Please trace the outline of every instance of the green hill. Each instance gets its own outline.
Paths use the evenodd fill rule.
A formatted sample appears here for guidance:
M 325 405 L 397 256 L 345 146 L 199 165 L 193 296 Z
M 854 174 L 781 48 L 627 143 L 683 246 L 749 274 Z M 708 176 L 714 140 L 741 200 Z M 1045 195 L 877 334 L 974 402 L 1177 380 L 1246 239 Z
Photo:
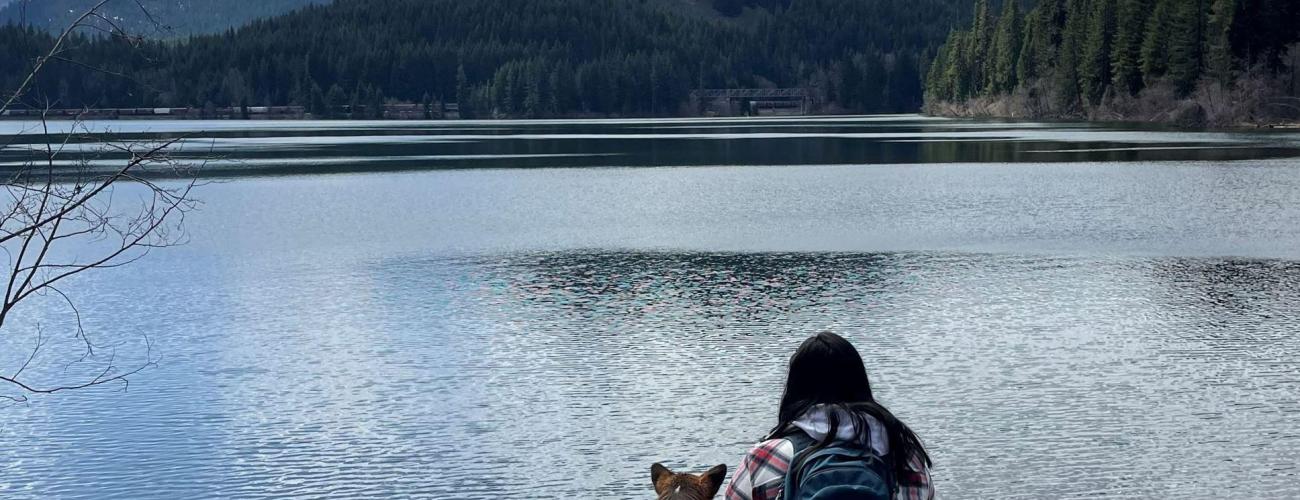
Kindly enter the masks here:
M 422 102 L 434 99 L 460 102 L 468 115 L 553 116 L 570 114 L 667 115 L 682 113 L 691 89 L 702 87 L 804 87 L 812 89 L 825 110 L 861 112 L 916 111 L 921 105 L 921 78 L 927 62 L 955 24 L 969 16 L 968 0 L 740 0 L 739 7 L 687 0 L 341 0 L 334 4 L 310 6 L 283 16 L 257 21 L 238 30 L 176 42 L 149 42 L 139 48 L 119 40 L 79 38 L 74 63 L 53 65 L 40 81 L 39 94 L 67 106 L 111 107 L 298 104 L 317 110 L 333 105 L 387 101 Z M 0 84 L 12 89 L 20 72 L 48 42 L 48 35 L 10 26 L 0 36 Z M 111 72 L 132 75 L 132 81 L 113 77 Z

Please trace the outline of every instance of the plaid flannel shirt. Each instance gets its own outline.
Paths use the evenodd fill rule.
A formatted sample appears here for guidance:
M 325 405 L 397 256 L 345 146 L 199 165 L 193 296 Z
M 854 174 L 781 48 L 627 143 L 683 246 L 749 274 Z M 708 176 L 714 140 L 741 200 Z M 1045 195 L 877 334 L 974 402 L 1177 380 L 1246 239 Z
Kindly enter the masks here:
M 743 458 L 724 494 L 727 500 L 777 500 L 781 498 L 784 480 L 795 452 L 793 443 L 786 439 L 772 439 L 758 444 Z M 906 467 L 912 473 L 899 478 L 894 500 L 933 500 L 935 495 L 928 470 L 919 456 L 913 455 L 908 460 Z

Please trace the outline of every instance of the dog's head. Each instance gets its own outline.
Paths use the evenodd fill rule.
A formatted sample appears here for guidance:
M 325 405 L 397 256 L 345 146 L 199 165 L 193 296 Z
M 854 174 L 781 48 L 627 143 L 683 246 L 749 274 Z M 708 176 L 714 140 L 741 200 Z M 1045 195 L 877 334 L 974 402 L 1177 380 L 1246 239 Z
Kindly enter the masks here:
M 673 472 L 661 464 L 657 463 L 651 466 L 651 478 L 659 500 L 709 500 L 713 498 L 721 487 L 727 472 L 727 465 L 717 465 L 701 475 L 697 475 Z

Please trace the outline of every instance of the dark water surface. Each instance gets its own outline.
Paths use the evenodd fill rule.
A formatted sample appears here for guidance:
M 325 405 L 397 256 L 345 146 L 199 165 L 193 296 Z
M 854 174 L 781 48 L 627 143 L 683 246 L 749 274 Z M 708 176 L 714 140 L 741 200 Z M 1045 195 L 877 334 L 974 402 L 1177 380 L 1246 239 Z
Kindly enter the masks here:
M 140 336 L 152 339 L 161 365 L 133 378 L 128 392 L 111 387 L 0 405 L 0 498 L 182 498 L 207 497 L 652 498 L 647 470 L 653 461 L 696 471 L 721 462 L 731 465 L 773 422 L 785 361 L 801 337 L 826 328 L 845 334 L 864 351 L 880 397 L 919 432 L 936 460 L 935 481 L 944 498 L 1295 498 L 1300 489 L 1300 137 L 1283 133 L 1197 133 L 1074 125 L 948 121 L 899 116 L 800 120 L 415 123 L 114 122 L 114 134 L 89 136 L 78 146 L 183 133 L 225 156 L 208 173 L 245 176 L 202 187 L 203 208 L 188 221 L 194 240 L 129 267 L 89 275 L 74 286 L 87 331 L 123 342 L 121 357 L 141 356 Z M 0 338 L 0 367 L 10 370 L 31 348 L 37 323 L 46 332 L 68 332 L 69 319 L 55 303 L 23 309 Z M 0 168 L 26 157 L 33 135 L 3 136 L 30 124 L 0 121 Z M 65 364 L 51 356 L 36 371 L 56 381 Z
M 104 150 L 104 146 L 181 138 L 172 150 L 177 158 L 206 161 L 208 175 L 240 175 L 363 172 L 460 168 L 709 166 L 1001 162 L 1230 160 L 1297 157 L 1300 153 L 1300 131 L 1188 132 L 1151 127 L 1139 128 L 1108 125 L 957 121 L 908 115 L 885 115 L 864 117 L 713 119 L 474 121 L 113 121 L 74 125 L 70 122 L 51 122 L 47 134 L 38 122 L 0 121 L 0 173 L 45 150 L 47 135 L 60 145 L 69 131 L 77 135 L 62 148 L 61 166 L 73 166 L 88 156 L 94 166 L 118 167 L 125 153 Z

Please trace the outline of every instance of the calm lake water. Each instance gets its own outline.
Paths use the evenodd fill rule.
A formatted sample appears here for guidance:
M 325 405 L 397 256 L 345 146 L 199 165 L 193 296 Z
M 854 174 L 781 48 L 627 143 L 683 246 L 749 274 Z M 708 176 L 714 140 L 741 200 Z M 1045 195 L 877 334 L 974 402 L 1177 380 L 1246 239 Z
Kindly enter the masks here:
M 122 387 L 108 387 L 0 405 L 0 498 L 189 498 L 206 497 L 651 498 L 649 464 L 697 471 L 737 460 L 773 423 L 786 359 L 803 336 L 828 328 L 853 339 L 867 359 L 877 394 L 921 435 L 935 459 L 934 480 L 944 498 L 1296 498 L 1300 493 L 1300 137 L 1297 133 L 1193 133 L 1115 126 L 953 121 L 904 116 L 758 120 L 624 120 L 573 122 L 99 122 L 68 148 L 90 155 L 105 143 L 185 136 L 181 157 L 210 158 L 189 245 L 156 253 L 136 265 L 89 275 L 72 286 L 88 331 L 120 342 L 121 359 L 139 359 L 145 334 L 163 360 Z M 56 304 L 35 303 L 0 336 L 0 367 L 9 372 L 29 353 L 36 323 L 52 335 L 70 331 L 70 319 Z M 27 159 L 38 137 L 30 123 L 0 122 L 0 171 Z M 65 364 L 52 353 L 34 373 L 58 381 Z

